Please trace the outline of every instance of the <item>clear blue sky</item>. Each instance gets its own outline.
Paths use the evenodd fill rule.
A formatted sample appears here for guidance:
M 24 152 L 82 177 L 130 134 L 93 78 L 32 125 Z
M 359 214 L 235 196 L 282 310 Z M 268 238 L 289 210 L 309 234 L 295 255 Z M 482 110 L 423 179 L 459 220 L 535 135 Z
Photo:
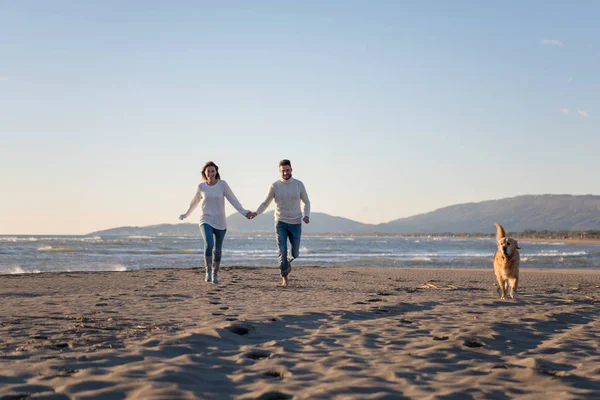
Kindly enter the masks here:
M 365 222 L 380 223 L 454 204 L 542 193 L 600 194 L 600 140 L 598 118 L 600 114 L 600 2 L 594 1 L 177 1 L 55 1 L 0 1 L 0 234 L 56 233 L 79 234 L 117 226 L 174 223 L 186 209 L 200 179 L 200 169 L 204 162 L 213 159 L 245 208 L 256 209 L 272 181 L 278 179 L 278 160 L 291 158 L 295 177 L 305 182 L 314 210 Z M 198 210 L 187 221 L 197 221 Z

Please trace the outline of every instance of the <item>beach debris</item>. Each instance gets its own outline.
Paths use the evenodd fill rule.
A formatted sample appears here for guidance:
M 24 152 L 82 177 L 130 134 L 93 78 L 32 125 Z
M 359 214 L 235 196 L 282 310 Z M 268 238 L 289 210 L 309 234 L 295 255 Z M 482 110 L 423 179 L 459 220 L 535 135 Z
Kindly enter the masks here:
M 438 286 L 430 282 L 433 282 L 431 281 L 427 281 L 427 282 L 418 286 L 417 289 L 432 289 L 453 290 L 458 290 L 457 286 L 451 284 L 447 284 L 443 286 Z
M 264 371 L 263 376 L 265 376 L 271 378 L 279 379 L 283 379 L 284 375 L 282 372 L 277 371 L 273 370 L 270 370 L 265 372 Z
M 465 340 L 464 340 L 463 344 L 468 347 L 473 348 L 477 348 L 482 347 L 485 345 L 482 341 L 477 338 L 469 338 Z
M 46 379 L 50 379 L 58 377 L 66 377 L 74 374 L 78 372 L 79 370 L 68 368 L 60 370 L 55 374 L 46 377 Z
M 449 337 L 447 336 L 435 336 L 434 334 L 433 339 L 433 340 L 438 341 L 444 341 L 449 339 Z
M 558 377 L 568 376 L 570 374 L 566 371 L 549 369 L 541 367 L 538 366 L 537 370 L 542 373 L 546 375 Z

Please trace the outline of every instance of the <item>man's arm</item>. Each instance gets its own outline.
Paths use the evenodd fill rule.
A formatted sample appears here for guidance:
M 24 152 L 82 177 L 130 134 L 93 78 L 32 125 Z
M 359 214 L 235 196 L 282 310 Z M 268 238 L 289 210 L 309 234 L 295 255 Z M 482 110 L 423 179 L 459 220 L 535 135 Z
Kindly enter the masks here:
M 304 216 L 303 221 L 308 224 L 309 223 L 310 213 L 310 201 L 305 188 L 304 184 L 302 183 L 301 187 L 300 198 L 304 204 L 304 211 L 303 209 Z
M 263 213 L 269 206 L 273 200 L 274 198 L 274 185 L 271 185 L 267 194 L 266 197 L 261 205 L 256 209 L 255 214 L 258 215 Z

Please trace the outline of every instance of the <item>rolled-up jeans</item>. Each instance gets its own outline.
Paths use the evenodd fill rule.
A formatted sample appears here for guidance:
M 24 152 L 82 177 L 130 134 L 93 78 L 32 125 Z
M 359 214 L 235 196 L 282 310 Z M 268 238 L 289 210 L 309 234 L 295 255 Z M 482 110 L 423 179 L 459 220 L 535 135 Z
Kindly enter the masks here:
M 289 262 L 299 257 L 299 251 L 302 227 L 301 223 L 299 224 L 291 224 L 280 221 L 278 221 L 276 225 L 276 236 L 279 252 L 279 261 L 281 276 L 283 277 L 287 277 L 288 273 Z M 291 245 L 291 254 L 288 259 L 288 238 Z
M 204 253 L 205 257 L 209 257 L 213 256 L 213 261 L 217 263 L 221 262 L 221 257 L 222 247 L 224 239 L 226 233 L 226 229 L 222 230 L 213 228 L 211 225 L 204 223 L 200 225 L 201 231 L 204 241 Z

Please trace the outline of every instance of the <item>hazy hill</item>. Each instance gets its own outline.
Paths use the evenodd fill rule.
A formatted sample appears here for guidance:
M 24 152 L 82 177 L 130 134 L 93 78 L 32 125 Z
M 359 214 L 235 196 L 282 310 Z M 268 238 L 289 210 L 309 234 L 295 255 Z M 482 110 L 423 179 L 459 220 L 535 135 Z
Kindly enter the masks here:
M 520 232 L 528 229 L 539 230 L 563 230 L 572 231 L 600 229 L 600 196 L 590 195 L 575 196 L 571 195 L 524 195 L 515 197 L 480 202 L 455 205 L 443 208 L 427 213 L 391 221 L 377 226 L 377 231 L 389 233 L 403 233 L 488 232 L 495 229 L 492 225 L 494 221 L 501 223 L 508 232 Z
M 445 233 L 450 232 L 481 233 L 494 231 L 493 222 L 498 221 L 510 232 L 519 232 L 530 229 L 537 230 L 567 231 L 600 230 L 600 196 L 590 195 L 575 196 L 571 195 L 525 195 L 509 198 L 449 206 L 430 212 L 377 225 L 365 224 L 348 219 L 315 212 L 311 214 L 311 222 L 307 225 L 303 224 L 303 233 L 341 233 L 354 234 L 379 232 L 392 234 L 413 233 Z M 199 230 L 196 223 L 181 223 L 179 224 L 165 224 L 142 227 L 122 227 L 91 233 L 95 235 L 154 235 L 177 236 L 199 236 Z M 237 213 L 228 217 L 228 233 L 273 232 L 273 210 L 249 221 Z
M 109 235 L 132 236 L 154 236 L 158 235 L 169 236 L 200 236 L 199 228 L 197 223 L 180 223 L 178 224 L 164 224 L 139 227 L 120 227 L 91 233 L 90 235 Z M 374 232 L 375 225 L 365 224 L 348 219 L 317 212 L 311 213 L 311 220 L 309 224 L 303 224 L 303 232 L 308 233 L 363 233 Z M 272 211 L 260 215 L 253 219 L 249 220 L 237 213 L 231 215 L 227 218 L 228 224 L 228 233 L 274 232 L 274 212 Z
M 314 212 L 310 216 L 310 223 L 306 224 L 302 223 L 302 230 L 306 233 L 366 233 L 375 231 L 375 225 L 361 223 L 346 218 L 333 216 L 324 213 Z M 228 231 L 237 232 L 274 232 L 274 212 L 272 211 L 260 215 L 251 220 L 247 220 L 245 217 L 238 213 L 232 215 L 227 218 L 228 224 Z

